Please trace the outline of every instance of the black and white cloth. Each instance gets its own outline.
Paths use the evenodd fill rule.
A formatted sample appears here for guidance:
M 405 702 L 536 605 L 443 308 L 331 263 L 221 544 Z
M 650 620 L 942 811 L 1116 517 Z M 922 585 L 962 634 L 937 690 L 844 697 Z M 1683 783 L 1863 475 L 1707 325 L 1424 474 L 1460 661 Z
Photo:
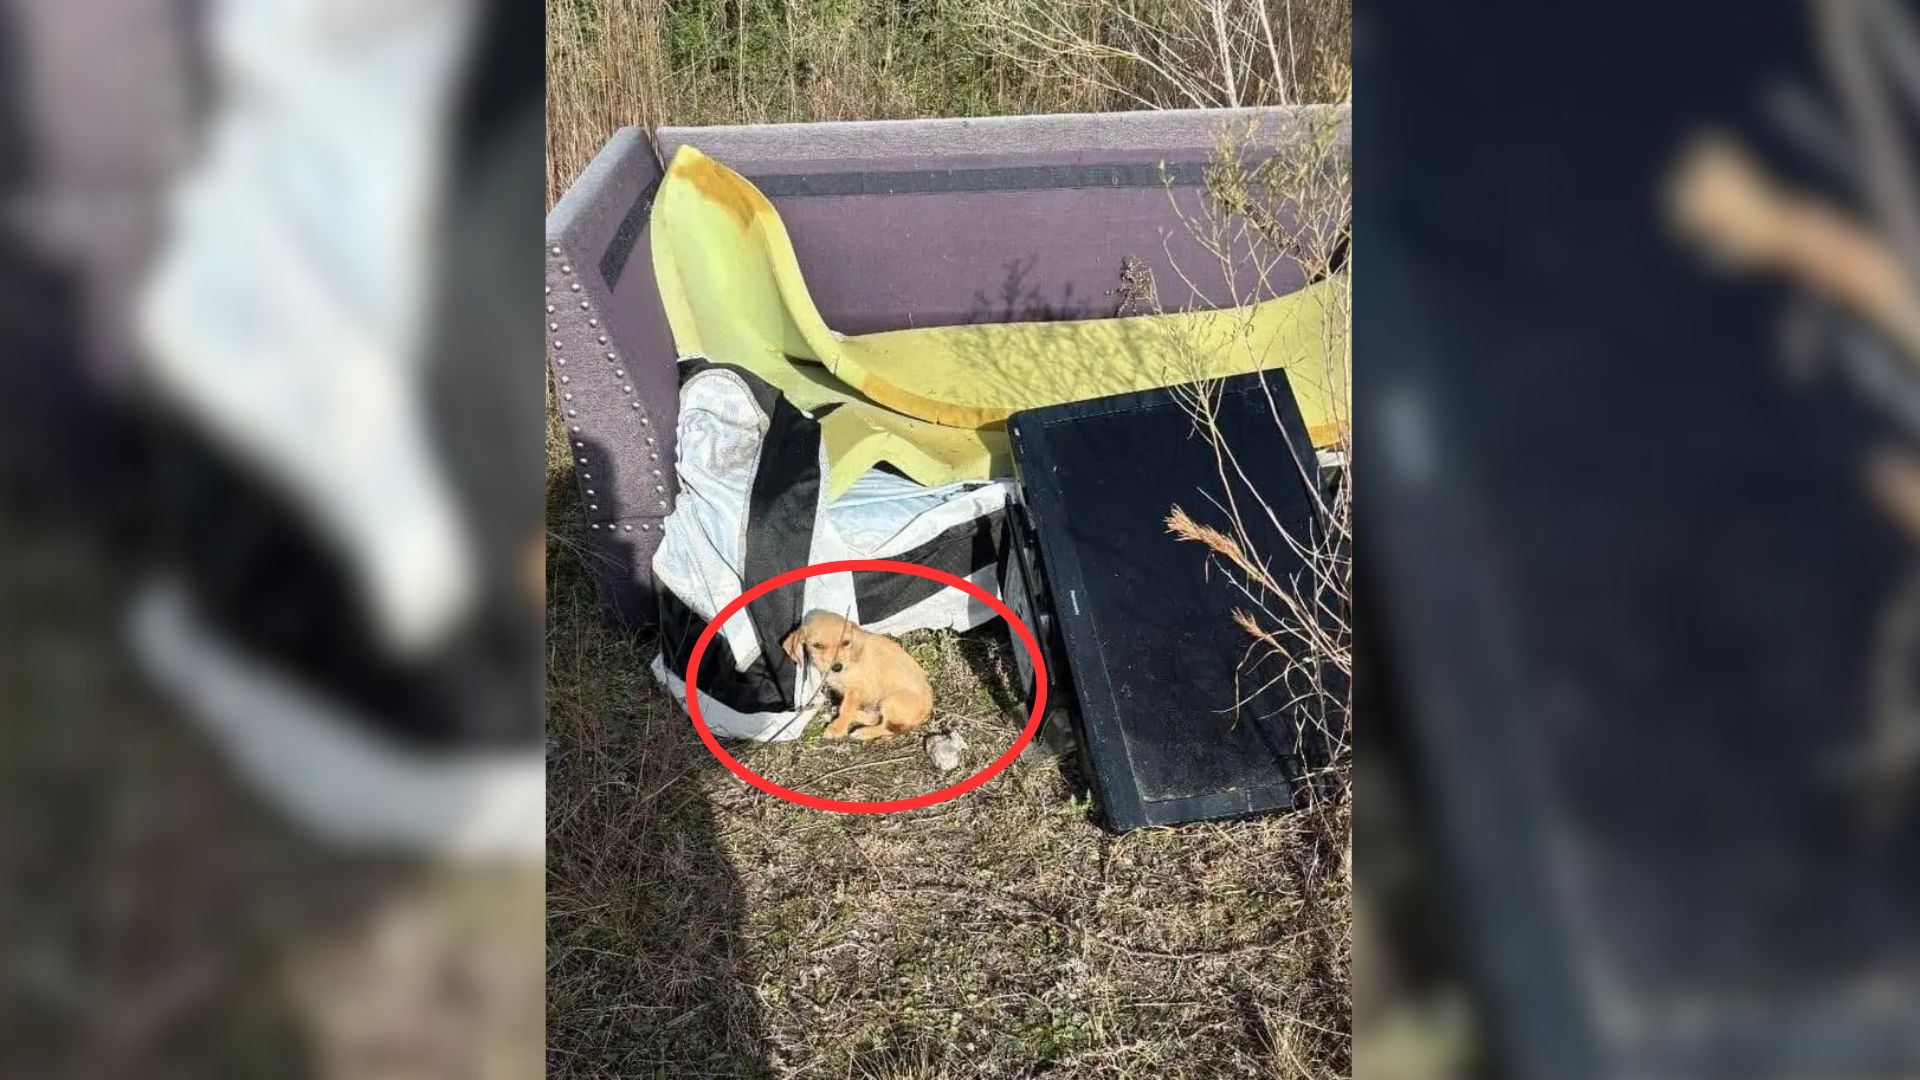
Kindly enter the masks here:
M 541 137 L 542 73 L 523 45 L 540 31 L 540 8 L 465 0 L 395 5 L 342 4 L 336 0 L 222 0 L 205 6 L 211 82 L 219 87 L 202 160 L 170 187 L 171 233 L 146 285 L 142 331 L 157 479 L 152 515 L 158 565 L 129 612 L 131 647 L 148 674 L 264 797 L 317 837 L 344 847 L 444 856 L 538 860 L 545 844 L 541 624 L 524 572 L 527 547 L 541 535 L 543 384 L 540 322 L 515 313 L 543 270 L 518 256 L 540 244 Z
M 963 482 L 930 489 L 884 469 L 871 470 L 838 498 L 827 499 L 825 454 L 818 423 L 762 380 L 738 367 L 693 359 L 683 361 L 677 463 L 680 493 L 653 564 L 660 606 L 661 648 L 653 673 L 684 704 L 686 665 L 696 641 L 719 611 L 748 588 L 800 567 L 847 559 L 887 559 L 941 569 L 999 595 L 998 561 L 1011 485 L 1006 480 Z M 798 738 L 817 703 L 818 677 L 790 662 L 779 645 L 810 610 L 829 610 L 882 634 L 924 629 L 968 630 L 997 617 L 990 608 L 957 589 L 906 574 L 874 571 L 825 574 L 773 591 L 750 604 L 720 627 L 702 660 L 696 683 L 703 717 L 718 737 L 770 741 Z

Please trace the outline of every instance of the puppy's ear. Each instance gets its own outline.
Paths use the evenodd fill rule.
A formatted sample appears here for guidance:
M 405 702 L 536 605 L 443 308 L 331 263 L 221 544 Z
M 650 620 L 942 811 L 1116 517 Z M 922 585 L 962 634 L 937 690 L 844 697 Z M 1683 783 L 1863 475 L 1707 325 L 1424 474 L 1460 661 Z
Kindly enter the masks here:
M 791 661 L 797 665 L 802 662 L 802 653 L 804 624 L 790 633 L 783 641 L 782 648 Z

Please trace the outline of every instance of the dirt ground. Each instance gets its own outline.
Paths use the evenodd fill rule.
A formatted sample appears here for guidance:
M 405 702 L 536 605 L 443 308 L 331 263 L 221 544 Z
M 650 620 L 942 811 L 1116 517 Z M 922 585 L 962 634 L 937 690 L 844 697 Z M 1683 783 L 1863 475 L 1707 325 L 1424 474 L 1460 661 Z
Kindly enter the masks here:
M 551 1076 L 1103 1077 L 1346 1076 L 1350 1062 L 1348 816 L 1343 806 L 1247 821 L 1111 834 L 1100 826 L 1071 762 L 1025 759 L 975 792 L 925 810 L 885 815 L 826 814 L 779 801 L 725 772 L 698 740 L 686 716 L 646 673 L 654 642 L 622 631 L 604 618 L 584 568 L 583 528 L 569 478 L 553 474 L 549 509 L 548 1040 Z M 906 642 L 932 673 L 938 705 L 928 731 L 962 731 L 969 772 L 1000 754 L 1022 726 L 1004 628 L 996 622 L 966 635 L 912 634 Z M 843 798 L 888 799 L 944 787 L 916 736 L 870 744 L 812 741 L 737 749 L 748 766 L 793 788 Z

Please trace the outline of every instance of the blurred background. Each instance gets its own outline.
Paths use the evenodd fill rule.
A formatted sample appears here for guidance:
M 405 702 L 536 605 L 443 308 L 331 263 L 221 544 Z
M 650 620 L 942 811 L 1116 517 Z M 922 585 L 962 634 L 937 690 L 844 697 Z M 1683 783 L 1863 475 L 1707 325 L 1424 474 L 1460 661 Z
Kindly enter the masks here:
M 1368 240 L 1357 305 L 1361 724 L 1356 793 L 1356 1075 L 1371 1077 L 1900 1077 L 1920 1073 L 1920 838 L 1910 780 L 1916 746 L 1914 398 L 1920 375 L 1915 119 L 1920 119 L 1920 39 L 1912 5 L 1876 0 L 1754 5 L 1454 6 L 1363 0 L 1354 8 L 1359 230 Z
M 539 212 L 618 123 L 1116 107 L 1140 92 L 1064 37 L 1046 13 L 890 22 L 891 6 L 776 28 L 786 8 L 672 4 L 547 42 L 567 95 L 549 101 L 554 153 L 540 164 L 540 9 L 466 0 L 0 0 L 0 1076 L 523 1076 L 540 1067 L 541 1002 L 540 380 L 532 305 Z M 1450 7 L 1362 0 L 1353 12 L 1361 230 L 1371 239 L 1358 317 L 1362 572 L 1354 1069 L 1359 1076 L 1911 1076 L 1920 1070 L 1920 868 L 1908 778 L 1915 748 L 1916 304 L 1915 151 L 1920 55 L 1911 7 L 1882 0 L 1585 10 L 1521 3 Z M 920 81 L 871 48 L 900 37 L 948 63 Z M 1224 104 L 1175 78 L 1139 104 Z M 732 22 L 732 65 L 689 68 Z
M 541 401 L 535 262 L 511 259 L 541 242 L 540 7 L 464 0 L 58 0 L 0 1 L 0 1076 L 525 1076 L 538 1070 L 542 1028 Z

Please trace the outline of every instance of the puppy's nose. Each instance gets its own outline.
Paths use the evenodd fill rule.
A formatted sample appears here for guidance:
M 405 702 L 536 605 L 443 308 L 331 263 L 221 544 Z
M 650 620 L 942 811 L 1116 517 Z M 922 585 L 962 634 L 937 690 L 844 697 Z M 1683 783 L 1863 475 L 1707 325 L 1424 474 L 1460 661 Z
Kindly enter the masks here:
M 831 667 L 831 671 L 837 673 L 842 671 L 843 663 L 836 662 Z

